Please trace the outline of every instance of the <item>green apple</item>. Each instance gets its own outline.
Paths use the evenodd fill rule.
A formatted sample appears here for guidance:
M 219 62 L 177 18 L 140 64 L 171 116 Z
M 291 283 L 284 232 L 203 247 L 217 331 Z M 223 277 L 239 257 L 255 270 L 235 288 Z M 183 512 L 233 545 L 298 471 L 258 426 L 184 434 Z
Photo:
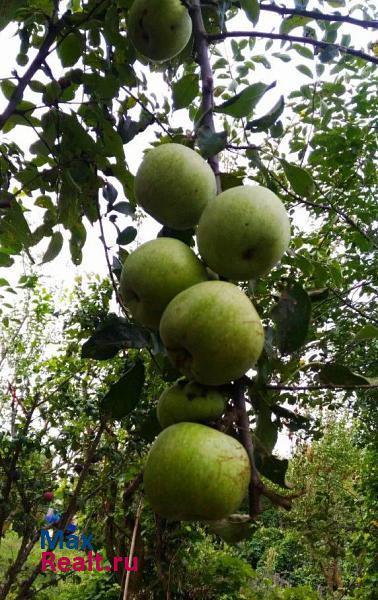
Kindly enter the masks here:
M 236 439 L 216 430 L 201 424 L 184 422 L 172 425 L 161 432 L 151 447 L 144 470 L 144 490 L 153 510 L 161 516 L 173 520 L 216 520 L 226 517 L 235 511 L 246 495 L 250 479 L 250 465 L 248 456 L 244 448 Z
M 120 290 L 123 301 L 129 309 L 135 320 L 146 327 L 153 329 L 158 329 L 161 316 L 168 303 L 181 291 L 193 285 L 208 279 L 205 267 L 191 249 L 181 241 L 171 238 L 160 238 L 144 243 L 126 258 L 121 274 L 120 285 Z
M 162 394 L 159 399 L 157 407 L 157 417 L 162 428 L 184 421 L 191 422 L 204 422 L 216 420 L 223 414 L 225 406 L 225 398 L 220 392 L 213 388 L 208 388 L 195 382 L 189 382 L 185 379 L 180 379 L 172 386 L 166 389 Z
M 212 202 L 208 204 L 201 217 L 197 232 L 197 238 L 199 251 L 206 264 L 217 273 L 229 279 L 243 281 L 256 278 L 267 274 L 282 257 L 288 247 L 290 239 L 290 222 L 284 206 L 279 198 L 269 189 L 259 186 L 239 186 L 229 189 L 222 193 Z
M 177 230 L 189 229 L 196 226 L 207 203 L 216 197 L 216 182 L 214 174 L 207 162 L 197 153 L 188 147 L 178 144 L 170 143 L 161 145 L 149 151 L 140 166 L 135 179 L 135 193 L 137 201 L 144 209 L 148 213 L 160 223 Z
M 192 22 L 188 12 L 180 0 L 135 0 L 129 12 L 128 19 L 128 30 L 132 43 L 141 54 L 155 62 L 161 62 L 173 58 L 183 50 L 189 41 L 192 31 Z
M 239 378 L 255 364 L 262 351 L 264 343 L 264 333 L 261 321 L 253 305 L 245 294 L 234 284 L 222 281 L 209 281 L 197 284 L 177 295 L 168 305 L 163 314 L 160 324 L 160 334 L 169 356 L 174 365 L 190 379 L 206 385 L 221 385 Z
M 216 521 L 211 522 L 209 525 L 209 531 L 218 536 L 229 544 L 237 543 L 250 537 L 253 529 L 256 525 L 251 522 L 251 518 L 249 515 L 241 514 L 233 514 L 226 518 Z

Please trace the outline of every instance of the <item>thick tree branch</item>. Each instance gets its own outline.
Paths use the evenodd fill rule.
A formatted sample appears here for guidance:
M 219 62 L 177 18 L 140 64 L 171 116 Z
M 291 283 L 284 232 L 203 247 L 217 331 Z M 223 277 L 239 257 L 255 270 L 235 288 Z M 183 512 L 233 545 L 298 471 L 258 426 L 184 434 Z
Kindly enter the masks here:
M 50 24 L 48 28 L 46 36 L 40 47 L 36 56 L 24 74 L 20 79 L 18 84 L 6 108 L 0 116 L 0 131 L 15 111 L 17 106 L 22 100 L 26 88 L 35 74 L 41 67 L 48 55 L 51 47 L 63 26 L 63 22 L 61 20 L 57 25 Z
M 284 34 L 266 32 L 256 31 L 231 31 L 229 32 L 223 32 L 215 34 L 207 34 L 207 40 L 209 43 L 222 41 L 228 38 L 246 37 L 247 38 L 258 38 L 294 42 L 311 45 L 316 48 L 326 49 L 327 48 L 333 48 L 344 54 L 348 54 L 374 64 L 378 64 L 378 57 L 367 54 L 364 52 L 336 44 L 313 39 L 309 37 L 295 36 Z
M 16 581 L 17 577 L 35 545 L 38 538 L 37 534 L 32 535 L 30 540 L 28 540 L 32 531 L 30 525 L 29 527 L 23 536 L 21 544 L 14 562 L 10 565 L 5 575 L 3 584 L 0 590 L 0 600 L 5 600 Z
M 354 25 L 367 29 L 374 29 L 378 28 L 378 20 L 359 20 L 348 15 L 332 14 L 328 14 L 318 11 L 310 11 L 298 9 L 293 9 L 280 6 L 273 4 L 268 4 L 260 3 L 260 10 L 276 13 L 282 15 L 302 16 L 318 20 L 324 21 L 348 23 Z
M 96 451 L 105 428 L 105 423 L 102 423 L 99 428 L 88 450 L 84 464 L 68 506 L 60 521 L 59 525 L 61 529 L 65 529 L 70 521 L 76 510 L 77 504 L 77 500 L 87 476 L 92 463 L 92 459 Z
M 233 397 L 234 403 L 237 413 L 237 423 L 241 441 L 247 452 L 249 458 L 251 469 L 251 479 L 249 487 L 249 515 L 253 518 L 262 512 L 261 501 L 262 484 L 255 464 L 253 443 L 250 428 L 249 420 L 246 408 L 245 395 L 246 384 L 244 380 L 240 380 L 235 383 L 235 389 Z
M 122 500 L 124 510 L 126 510 L 130 499 L 141 484 L 143 479 L 143 473 L 141 470 L 135 477 L 125 488 L 123 493 Z
M 251 469 L 251 480 L 249 488 L 249 513 L 252 519 L 262 512 L 261 497 L 264 496 L 270 500 L 274 505 L 279 506 L 290 511 L 292 499 L 298 495 L 284 496 L 273 491 L 264 484 L 256 467 L 254 455 L 254 449 L 247 410 L 246 408 L 245 393 L 250 380 L 246 376 L 234 383 L 234 388 L 233 399 L 237 414 L 237 424 L 241 441 L 247 452 L 250 461 Z
M 189 10 L 192 20 L 193 25 L 194 43 L 198 62 L 200 66 L 202 85 L 202 112 L 203 116 L 201 122 L 202 126 L 208 128 L 210 132 L 215 133 L 215 127 L 213 114 L 214 102 L 214 87 L 213 74 L 209 57 L 207 35 L 204 24 L 200 4 L 200 0 L 192 0 Z M 209 163 L 214 172 L 217 182 L 218 194 L 221 190 L 220 181 L 220 174 L 218 157 L 216 155 L 209 158 Z
M 64 15 L 58 22 L 54 23 L 50 20 L 45 37 L 34 59 L 22 77 L 19 79 L 18 84 L 6 108 L 0 116 L 0 131 L 9 119 L 14 113 L 18 104 L 22 101 L 25 90 L 34 76 L 44 63 L 51 51 L 51 47 L 56 40 L 59 34 L 67 23 Z M 75 26 L 77 27 L 85 23 L 106 0 L 99 0 L 99 3 L 92 8 L 84 17 L 83 21 Z M 71 30 L 71 28 L 60 41 L 61 43 Z

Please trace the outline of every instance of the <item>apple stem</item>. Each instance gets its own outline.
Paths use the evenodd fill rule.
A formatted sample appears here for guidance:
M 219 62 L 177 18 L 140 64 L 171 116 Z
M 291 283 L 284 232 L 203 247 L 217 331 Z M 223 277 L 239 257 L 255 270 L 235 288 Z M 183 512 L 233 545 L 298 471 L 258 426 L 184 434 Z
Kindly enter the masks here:
M 192 0 L 190 4 L 189 13 L 192 19 L 194 40 L 194 45 L 197 56 L 197 61 L 200 66 L 202 86 L 202 116 L 201 120 L 202 126 L 208 129 L 211 133 L 215 133 L 215 128 L 213 111 L 214 107 L 214 82 L 213 73 L 210 61 L 208 48 L 207 33 L 205 28 L 201 9 L 200 0 Z M 218 195 L 221 191 L 221 185 L 218 155 L 213 155 L 207 159 L 215 175 Z

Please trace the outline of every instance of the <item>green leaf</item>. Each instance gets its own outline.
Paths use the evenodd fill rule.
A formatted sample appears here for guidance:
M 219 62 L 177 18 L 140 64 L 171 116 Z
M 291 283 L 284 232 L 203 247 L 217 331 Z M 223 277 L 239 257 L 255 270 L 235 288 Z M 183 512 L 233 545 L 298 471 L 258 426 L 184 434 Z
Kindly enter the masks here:
M 76 114 L 72 114 L 60 113 L 60 129 L 63 135 L 62 146 L 62 150 L 72 153 L 72 148 L 74 148 L 77 153 L 80 150 L 90 154 L 95 154 L 97 150 L 97 146 L 95 141 L 80 123 Z
M 7 100 L 10 100 L 17 86 L 13 83 L 13 81 L 6 79 L 5 79 L 0 83 L 0 87 L 3 94 Z
M 29 0 L 2 0 L 0 4 L 0 31 L 6 27 L 14 18 L 18 9 L 28 6 Z
M 0 267 L 9 267 L 13 265 L 14 261 L 7 253 L 3 253 L 0 249 Z
M 240 0 L 240 3 L 241 7 L 245 12 L 249 20 L 255 25 L 256 25 L 259 19 L 260 11 L 260 5 L 259 0 Z
M 337 47 L 330 46 L 325 48 L 324 48 L 319 52 L 319 56 L 320 62 L 324 64 L 327 63 L 331 62 L 339 53 L 339 51 Z
M 267 113 L 262 117 L 251 121 L 246 124 L 246 129 L 256 132 L 265 131 L 271 127 L 281 115 L 283 112 L 285 104 L 283 95 L 279 100 L 273 108 Z
M 255 459 L 257 470 L 265 477 L 274 483 L 284 488 L 288 489 L 291 486 L 288 486 L 285 480 L 289 462 L 287 459 L 280 459 L 274 456 L 266 456 L 262 455 L 258 452 L 255 452 Z
M 145 378 L 145 371 L 143 361 L 137 360 L 133 366 L 112 386 L 101 402 L 101 411 L 110 418 L 120 420 L 132 412 L 140 400 L 143 389 Z
M 297 283 L 293 282 L 282 292 L 280 300 L 272 309 L 271 315 L 276 324 L 279 350 L 283 354 L 288 354 L 300 348 L 306 340 L 311 316 L 311 302 L 309 297 L 305 290 Z
M 150 334 L 147 330 L 113 314 L 109 314 L 107 318 L 100 325 L 92 336 L 86 341 L 82 347 L 82 358 L 91 358 L 99 360 L 106 360 L 114 357 L 121 349 L 132 348 L 140 349 L 149 346 L 151 342 Z
M 6 214 L 1 223 L 2 226 L 11 236 L 25 247 L 28 247 L 32 240 L 32 234 L 24 215 L 24 212 L 20 204 L 14 199 L 11 203 L 9 208 L 7 209 Z
M 214 111 L 229 115 L 235 118 L 241 118 L 249 115 L 267 91 L 273 88 L 276 84 L 276 82 L 269 84 L 259 83 L 253 84 L 247 87 L 241 92 L 236 95 L 219 106 L 215 107 Z
M 124 154 L 123 141 L 121 137 L 113 127 L 111 123 L 105 120 L 102 122 L 103 136 L 103 144 L 106 157 L 107 156 L 114 156 L 117 160 L 124 161 L 125 157 Z
M 6 133 L 10 132 L 16 125 L 20 125 L 28 127 L 36 127 L 40 125 L 39 120 L 34 117 L 30 117 L 26 119 L 24 115 L 13 113 L 7 121 L 2 128 L 2 132 Z
M 245 176 L 245 173 L 237 173 L 239 172 L 234 173 L 230 172 L 231 173 L 220 173 L 221 185 L 221 189 L 224 191 L 233 187 L 235 187 L 243 185 L 243 180 Z
M 331 363 L 324 366 L 319 373 L 319 380 L 323 383 L 338 386 L 352 386 L 369 385 L 370 380 L 361 375 L 353 373 L 349 368 L 337 363 Z
M 229 544 L 234 544 L 251 537 L 256 526 L 252 521 L 250 515 L 240 514 L 233 514 L 226 518 L 220 520 L 210 521 L 208 524 L 210 533 L 216 535 Z
M 111 170 L 114 177 L 118 179 L 122 185 L 125 196 L 133 203 L 135 202 L 134 186 L 134 182 L 135 176 L 131 174 L 129 170 L 125 166 L 124 162 L 119 162 L 116 164 L 111 166 Z
M 103 77 L 95 73 L 85 73 L 83 76 L 83 83 L 85 84 L 85 88 L 86 92 L 94 95 L 100 100 L 106 101 L 107 100 L 111 100 L 117 96 L 119 88 L 119 83 L 118 79 L 114 76 L 109 74 Z
M 53 81 L 46 84 L 45 89 L 43 93 L 42 100 L 45 104 L 50 105 L 54 104 L 61 94 L 62 93 L 62 89 L 58 81 Z
M 282 21 L 279 32 L 283 34 L 287 34 L 294 29 L 298 27 L 304 26 L 308 23 L 314 19 L 312 18 L 297 15 L 286 18 Z
M 372 324 L 368 323 L 358 331 L 356 335 L 354 336 L 353 341 L 355 343 L 372 339 L 378 339 L 378 328 Z
M 70 0 L 70 7 L 72 11 L 73 12 L 77 12 L 81 10 L 81 1 L 79 0 Z
M 173 99 L 174 110 L 178 110 L 182 108 L 186 108 L 195 98 L 199 92 L 199 80 L 198 75 L 192 74 L 188 74 L 183 77 L 172 85 Z
M 82 55 L 84 51 L 85 45 L 84 37 L 76 32 L 72 32 L 67 35 L 58 45 L 57 50 L 57 54 L 61 62 L 63 67 L 70 67 L 76 64 Z
M 257 425 L 253 435 L 258 438 L 259 444 L 262 445 L 267 455 L 271 454 L 276 444 L 278 436 L 277 422 L 272 422 L 272 412 L 265 402 L 261 401 L 259 404 L 257 415 Z
M 76 221 L 71 227 L 71 236 L 69 244 L 72 262 L 76 265 L 81 264 L 82 260 L 82 249 L 84 245 L 86 240 L 87 234 L 85 227 L 81 221 L 80 222 Z
M 342 270 L 340 263 L 338 260 L 332 260 L 328 265 L 330 273 L 334 282 L 336 286 L 340 288 L 342 287 L 344 282 Z
M 308 66 L 304 65 L 301 64 L 301 65 L 296 66 L 297 70 L 303 74 L 311 79 L 313 79 L 313 74 L 311 70 Z
M 313 51 L 309 48 L 307 46 L 303 46 L 299 44 L 293 44 L 293 49 L 294 49 L 303 57 L 308 59 L 313 60 L 314 56 Z
M 118 202 L 112 206 L 111 210 L 114 211 L 118 212 L 127 216 L 131 216 L 131 215 L 135 214 L 135 209 L 130 203 L 126 202 Z
M 150 444 L 161 431 L 161 427 L 157 418 L 156 413 L 156 409 L 154 406 L 151 411 L 147 415 L 147 416 L 136 423 L 135 430 L 135 437 L 140 438 Z
M 172 229 L 167 226 L 163 226 L 161 230 L 158 232 L 157 237 L 167 237 L 177 239 L 181 241 L 190 247 L 192 247 L 195 245 L 194 238 L 195 233 L 195 229 L 179 230 Z
M 311 175 L 307 170 L 303 168 L 288 162 L 282 159 L 281 162 L 286 176 L 289 182 L 295 193 L 301 196 L 307 197 L 311 197 L 315 190 L 315 186 L 314 181 Z
M 227 145 L 227 131 L 213 133 L 208 126 L 203 126 L 198 130 L 197 139 L 198 145 L 200 149 L 201 153 L 204 158 L 208 158 L 217 154 L 223 150 Z
M 127 245 L 132 242 L 135 238 L 137 234 L 137 230 L 133 227 L 132 226 L 128 226 L 121 232 L 119 234 L 117 238 L 117 244 L 122 245 Z
M 346 3 L 345 0 L 326 0 L 329 5 L 334 8 L 345 7 Z
M 43 257 L 41 264 L 49 262 L 53 260 L 57 257 L 61 250 L 63 245 L 63 235 L 59 232 L 54 232 L 52 236 L 47 249 Z
M 307 290 L 308 294 L 310 298 L 311 302 L 315 302 L 322 301 L 329 297 L 329 292 L 330 292 L 329 288 L 318 288 L 320 289 Z

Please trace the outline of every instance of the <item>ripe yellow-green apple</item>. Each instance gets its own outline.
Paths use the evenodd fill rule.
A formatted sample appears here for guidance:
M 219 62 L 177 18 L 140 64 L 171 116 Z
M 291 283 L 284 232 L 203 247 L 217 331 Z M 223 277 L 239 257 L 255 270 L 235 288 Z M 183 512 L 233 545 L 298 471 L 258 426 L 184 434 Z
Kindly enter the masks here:
M 203 384 L 217 386 L 239 378 L 254 365 L 262 352 L 264 341 L 264 332 L 259 316 L 249 298 L 234 284 L 222 281 L 210 281 L 197 284 L 180 293 L 169 303 L 162 316 L 160 323 L 160 334 L 169 356 L 174 365 L 188 378 Z
M 143 209 L 160 223 L 174 229 L 179 230 L 192 228 L 197 224 L 204 209 L 208 202 L 214 199 L 216 195 L 216 182 L 214 174 L 207 162 L 197 153 L 188 147 L 178 144 L 171 143 L 158 146 L 147 153 L 138 170 L 135 180 L 135 193 L 137 201 Z
M 251 523 L 251 519 L 249 515 L 239 514 L 233 514 L 226 518 L 216 521 L 211 522 L 209 526 L 209 531 L 214 534 L 218 535 L 223 540 L 230 544 L 237 543 L 244 539 L 250 537 L 254 525 Z
M 128 19 L 128 30 L 132 43 L 141 54 L 155 62 L 161 62 L 173 58 L 183 50 L 189 41 L 192 31 L 192 22 L 188 12 L 180 0 L 135 0 L 129 12 Z
M 206 422 L 216 420 L 223 414 L 226 400 L 224 396 L 214 388 L 209 388 L 195 382 L 189 382 L 185 379 L 180 379 L 172 386 L 166 389 L 162 394 L 159 399 L 157 407 L 157 417 L 160 424 L 163 429 L 173 424 L 185 421 L 190 422 Z
M 154 511 L 164 518 L 175 520 L 215 520 L 223 518 L 235 511 L 246 495 L 250 479 L 250 463 L 244 447 L 235 439 L 223 433 L 201 424 L 184 422 L 172 425 L 161 432 L 151 447 L 144 470 L 144 487 L 146 495 Z
M 229 189 L 217 196 L 214 202 L 209 203 L 202 214 L 197 231 L 197 238 L 199 251 L 206 264 L 213 270 L 226 278 L 238 281 L 243 281 L 260 277 L 268 273 L 282 257 L 288 247 L 290 239 L 290 222 L 284 206 L 280 199 L 270 190 L 261 186 L 238 186 Z
M 185 244 L 179 240 L 171 238 L 159 238 L 144 243 L 126 258 L 122 269 L 120 283 L 120 290 L 123 301 L 129 309 L 135 320 L 146 327 L 153 329 L 158 329 L 161 316 L 168 303 L 180 292 L 193 285 L 208 279 L 205 267 L 191 249 Z

